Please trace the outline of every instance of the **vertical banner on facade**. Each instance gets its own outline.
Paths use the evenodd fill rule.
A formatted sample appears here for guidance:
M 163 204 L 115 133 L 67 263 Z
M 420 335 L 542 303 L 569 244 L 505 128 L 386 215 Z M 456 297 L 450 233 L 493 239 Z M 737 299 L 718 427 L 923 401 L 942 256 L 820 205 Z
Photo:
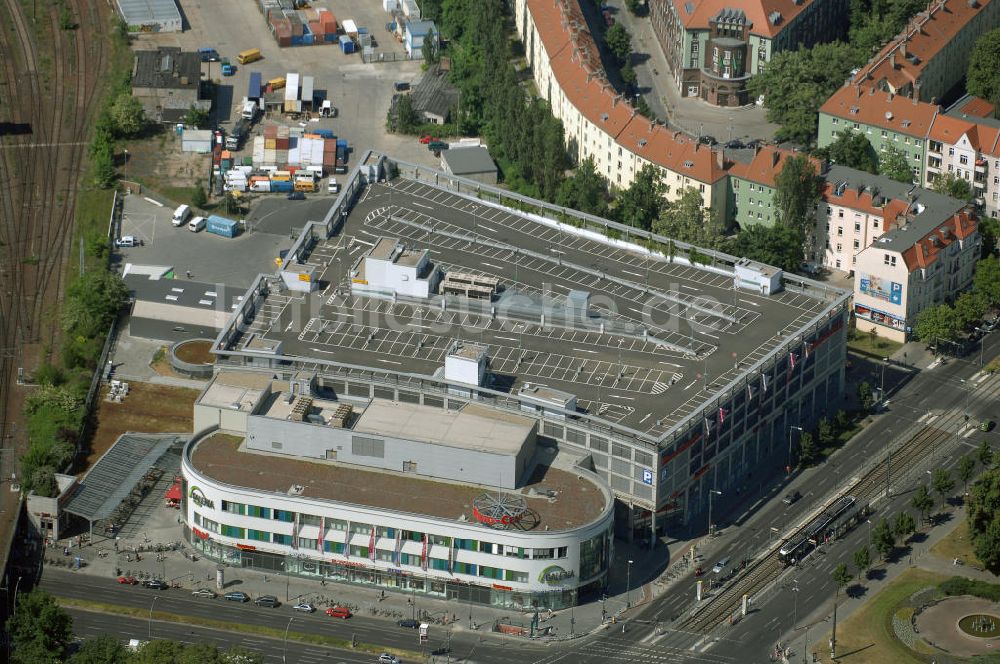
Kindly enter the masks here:
M 376 531 L 375 526 L 372 526 L 370 533 L 370 536 L 368 548 L 368 555 L 370 560 L 373 561 L 376 559 L 376 549 L 375 545 L 376 537 Z
M 455 548 L 455 538 L 452 538 L 449 545 L 448 562 L 448 572 L 453 575 L 454 566 Z
M 325 517 L 320 516 L 320 520 L 318 541 L 318 545 L 320 552 L 325 551 Z
M 293 532 L 291 545 L 293 549 L 298 549 L 299 522 L 299 513 L 296 511 L 293 523 Z
M 345 558 L 349 559 L 351 551 L 350 550 L 351 546 L 352 526 L 350 520 L 347 523 L 347 528 L 345 536 L 345 553 L 344 551 Z
M 400 564 L 400 556 L 402 544 L 401 529 L 397 528 L 394 548 L 394 565 L 398 567 Z
M 421 557 L 421 566 L 423 571 L 427 571 L 428 567 L 427 554 L 428 556 L 428 533 L 423 533 L 423 539 Z

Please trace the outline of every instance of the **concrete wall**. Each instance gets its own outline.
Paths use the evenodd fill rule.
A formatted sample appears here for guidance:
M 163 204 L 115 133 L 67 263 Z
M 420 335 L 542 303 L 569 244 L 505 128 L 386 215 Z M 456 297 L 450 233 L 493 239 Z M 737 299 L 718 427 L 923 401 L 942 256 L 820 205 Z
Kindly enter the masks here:
M 340 462 L 402 473 L 404 462 L 417 463 L 413 475 L 460 481 L 512 489 L 517 487 L 534 451 L 534 436 L 529 440 L 518 455 L 506 455 L 388 437 L 302 422 L 275 419 L 262 416 L 250 416 L 247 422 L 247 448 L 272 453 L 310 458 L 331 459 Z M 355 438 L 383 440 L 383 457 L 360 455 L 353 452 Z

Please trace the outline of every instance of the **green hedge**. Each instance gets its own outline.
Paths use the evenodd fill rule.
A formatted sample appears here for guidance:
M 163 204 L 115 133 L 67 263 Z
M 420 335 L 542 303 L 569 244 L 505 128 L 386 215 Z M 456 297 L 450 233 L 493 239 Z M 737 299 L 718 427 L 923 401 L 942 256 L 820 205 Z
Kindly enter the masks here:
M 947 595 L 952 596 L 969 595 L 989 600 L 995 602 L 1000 602 L 1000 585 L 972 579 L 957 576 L 946 580 L 939 585 L 939 589 Z

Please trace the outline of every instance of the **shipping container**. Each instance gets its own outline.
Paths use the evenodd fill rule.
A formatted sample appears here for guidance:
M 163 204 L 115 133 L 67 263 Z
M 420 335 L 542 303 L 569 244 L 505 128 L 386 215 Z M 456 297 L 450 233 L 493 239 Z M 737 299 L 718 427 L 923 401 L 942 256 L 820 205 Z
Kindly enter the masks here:
M 262 76 L 261 72 L 251 72 L 248 85 L 247 97 L 251 101 L 255 101 L 259 99 L 263 96 L 262 85 Z
M 206 232 L 229 238 L 233 238 L 237 234 L 238 222 L 215 215 L 208 216 Z
M 271 192 L 271 183 L 269 179 L 263 178 L 264 179 L 253 181 L 250 185 L 251 191 L 258 192 Z
M 272 90 L 276 90 L 284 88 L 286 84 L 286 80 L 285 77 L 277 77 L 269 80 L 268 85 Z
M 309 192 L 315 192 L 316 188 L 315 182 L 311 180 L 308 181 L 304 180 L 299 180 L 297 179 L 294 183 L 294 191 Z
M 332 129 L 320 129 L 317 128 L 309 130 L 314 134 L 325 139 L 335 139 L 335 135 Z
M 271 191 L 274 192 L 287 193 L 293 191 L 293 183 L 289 180 L 285 181 L 273 180 L 271 182 Z
M 286 86 L 284 96 L 285 101 L 297 100 L 299 97 L 299 91 L 300 77 L 298 73 L 288 73 L 286 79 Z
M 259 48 L 255 48 L 240 52 L 237 57 L 237 61 L 241 64 L 247 64 L 262 59 L 262 55 Z
M 355 49 L 354 43 L 349 36 L 345 35 L 341 35 L 339 38 L 339 43 L 343 53 L 348 54 L 354 53 Z
M 314 77 L 307 75 L 302 77 L 301 93 L 300 98 L 304 106 L 308 106 L 309 110 L 312 110 L 312 106 L 314 98 Z
M 286 170 L 273 172 L 270 179 L 273 181 L 290 181 L 292 176 L 291 172 Z

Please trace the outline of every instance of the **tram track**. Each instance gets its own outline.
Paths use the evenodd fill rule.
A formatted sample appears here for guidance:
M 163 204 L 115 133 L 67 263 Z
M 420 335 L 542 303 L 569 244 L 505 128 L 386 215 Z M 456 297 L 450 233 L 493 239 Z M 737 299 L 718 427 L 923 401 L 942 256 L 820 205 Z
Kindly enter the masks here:
M 765 554 L 750 564 L 745 572 L 733 583 L 701 605 L 679 623 L 679 629 L 691 633 L 706 634 L 725 622 L 740 608 L 743 596 L 756 597 L 777 580 L 787 567 L 778 553 L 783 543 L 803 535 L 813 518 L 845 496 L 853 496 L 858 506 L 869 506 L 902 480 L 906 479 L 921 462 L 929 460 L 953 438 L 960 438 L 965 415 L 954 406 L 968 406 L 973 402 L 995 402 L 1000 390 L 1000 380 L 991 379 L 976 393 L 970 395 L 964 391 L 950 402 L 946 411 L 934 419 L 933 425 L 918 422 L 908 427 L 903 437 L 904 441 L 894 449 L 888 449 L 886 462 L 878 462 L 864 470 L 862 475 L 825 502 L 823 507 L 787 536 L 770 547 Z

